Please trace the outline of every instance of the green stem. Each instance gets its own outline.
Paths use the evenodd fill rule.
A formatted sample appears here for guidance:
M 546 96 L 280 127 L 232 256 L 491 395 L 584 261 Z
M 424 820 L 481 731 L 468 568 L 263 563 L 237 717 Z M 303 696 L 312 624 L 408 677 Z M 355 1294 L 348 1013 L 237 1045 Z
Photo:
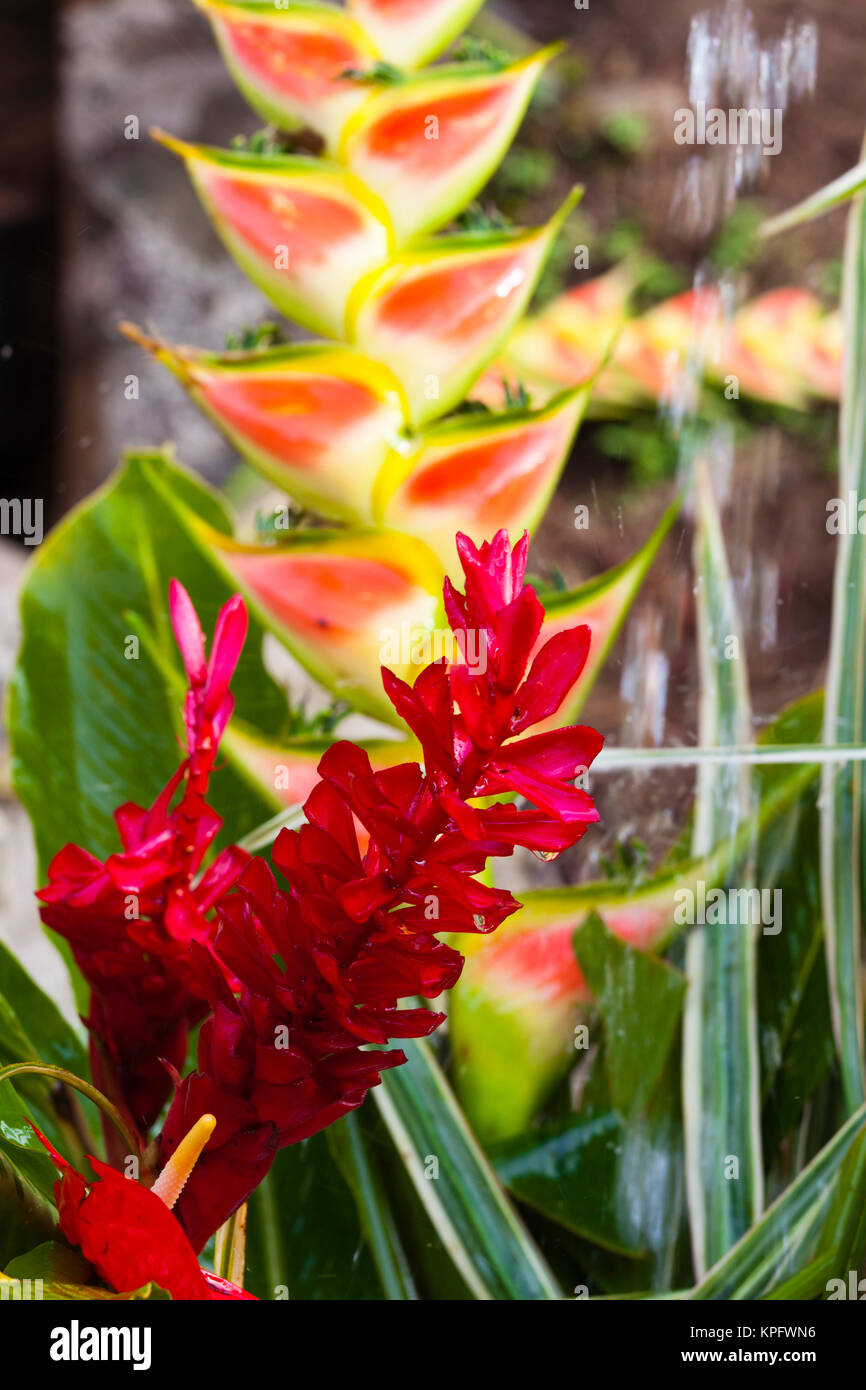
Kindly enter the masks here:
M 139 1138 L 128 1126 L 117 1108 L 96 1088 L 67 1070 L 50 1064 L 25 1062 L 12 1064 L 0 1069 L 0 1083 L 20 1074 L 34 1074 L 47 1076 L 60 1081 L 93 1102 L 113 1123 L 125 1141 L 128 1153 L 135 1156 L 141 1156 L 141 1144 Z

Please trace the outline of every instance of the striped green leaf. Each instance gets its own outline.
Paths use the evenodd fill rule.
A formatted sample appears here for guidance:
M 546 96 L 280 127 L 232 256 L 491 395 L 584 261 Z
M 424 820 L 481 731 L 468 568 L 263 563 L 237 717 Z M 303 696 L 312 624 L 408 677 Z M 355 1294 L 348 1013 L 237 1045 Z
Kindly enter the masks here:
M 409 1064 L 386 1073 L 372 1095 L 417 1195 L 443 1247 L 472 1296 L 478 1300 L 549 1300 L 563 1297 L 558 1286 L 472 1134 L 428 1043 L 416 1041 L 404 1044 Z
M 756 995 L 755 929 L 749 925 L 698 925 L 689 935 L 686 956 L 688 983 L 683 1036 L 683 1096 L 688 1206 L 695 1268 L 699 1278 L 728 1251 L 762 1212 L 763 1195 Z M 717 507 L 705 469 L 699 465 L 696 476 L 697 502 L 695 556 L 700 677 L 700 739 L 705 746 L 743 745 L 750 740 L 751 722 L 742 637 Z M 696 857 L 733 838 L 752 812 L 753 789 L 746 765 L 705 763 L 699 767 L 692 844 Z M 732 867 L 729 885 L 748 886 L 750 853 Z
M 822 778 L 821 863 L 825 939 L 834 1029 L 848 1114 L 866 1099 L 863 1047 L 864 1036 L 861 962 L 863 872 L 862 853 L 864 780 L 862 762 L 825 765 Z M 826 743 L 861 744 L 866 730 L 866 548 L 861 534 L 838 536 L 830 649 L 826 687 L 824 738 Z M 842 293 L 844 321 L 844 372 L 839 430 L 839 490 L 844 497 L 851 490 L 866 496 L 866 225 L 866 200 L 859 195 L 851 207 L 846 241 Z

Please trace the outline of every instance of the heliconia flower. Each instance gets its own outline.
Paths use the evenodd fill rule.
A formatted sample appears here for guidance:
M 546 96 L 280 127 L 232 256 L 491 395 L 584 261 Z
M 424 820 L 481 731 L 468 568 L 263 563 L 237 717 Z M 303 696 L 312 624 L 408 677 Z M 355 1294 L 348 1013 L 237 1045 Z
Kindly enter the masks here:
M 446 572 L 453 575 L 458 565 L 454 537 L 461 524 L 470 535 L 486 535 L 502 527 L 513 532 L 536 527 L 542 516 L 559 479 L 588 400 L 588 390 L 577 388 L 559 394 L 542 410 L 511 410 L 501 415 L 469 413 L 432 426 L 411 440 L 412 449 L 390 456 L 377 481 L 373 498 L 375 518 L 385 526 L 421 538 L 437 553 Z
M 841 323 L 838 315 L 825 315 L 817 297 L 808 291 L 797 288 L 781 288 L 763 294 L 742 307 L 733 318 L 720 362 L 709 364 L 713 377 L 718 381 L 731 372 L 737 376 L 742 391 L 748 395 L 797 408 L 804 408 L 810 396 L 818 395 L 838 400 L 841 387 Z
M 177 1300 L 208 1300 L 250 1299 L 254 1296 L 199 1267 L 197 1257 L 172 1209 L 198 1157 L 214 1130 L 214 1116 L 203 1115 L 179 1147 L 151 1190 L 93 1156 L 88 1157 L 96 1179 L 85 1179 L 61 1156 L 39 1131 L 35 1131 L 61 1175 L 55 1187 L 60 1229 L 67 1241 L 81 1251 L 107 1286 L 118 1293 L 130 1293 L 152 1282 Z
M 242 592 L 261 620 L 313 676 L 336 695 L 349 699 L 362 711 L 388 723 L 399 723 L 381 688 L 379 660 L 410 681 L 436 656 L 450 654 L 453 643 L 441 615 L 442 563 L 421 536 L 413 537 L 400 530 L 338 531 L 307 529 L 292 533 L 278 545 L 249 545 L 238 542 L 178 509 L 192 536 L 223 570 L 228 583 Z M 584 675 L 565 708 L 567 717 L 574 719 L 679 508 L 675 503 L 646 542 L 629 560 L 573 589 L 548 594 L 544 629 L 538 645 L 561 629 L 587 623 L 592 633 L 592 645 Z
M 445 49 L 469 24 L 483 4 L 483 0 L 349 0 L 349 11 L 363 29 L 374 41 L 382 57 L 399 67 L 412 68 L 430 61 Z
M 463 399 L 473 382 L 500 350 L 526 308 L 554 240 L 580 195 L 576 191 L 545 226 L 530 230 L 516 229 L 470 232 L 418 242 L 395 256 L 386 266 L 363 277 L 353 290 L 347 308 L 347 337 L 369 356 L 384 363 L 401 383 L 407 400 L 411 424 L 415 427 L 452 409 Z
M 442 567 L 424 543 L 383 529 L 334 531 L 309 527 L 290 534 L 277 545 L 244 545 L 190 517 L 193 533 L 223 570 L 230 584 L 240 590 L 291 652 L 318 681 L 365 713 L 395 723 L 393 711 L 381 692 L 379 669 L 381 659 L 393 660 L 403 674 L 412 674 L 414 650 L 426 650 L 441 607 Z
M 555 297 L 536 314 L 523 320 L 517 327 L 500 362 L 492 364 L 490 386 L 494 386 L 497 371 L 499 381 L 517 376 L 527 384 L 533 382 L 532 397 L 543 395 L 533 383 L 547 383 L 547 393 L 590 381 L 613 346 L 626 321 L 629 297 L 634 284 L 634 275 L 626 266 L 617 266 L 612 271 L 585 282 Z M 593 399 L 606 397 L 610 370 L 601 373 L 593 386 Z M 487 394 L 473 393 L 486 400 Z
M 627 317 L 627 300 L 633 277 L 624 266 L 556 297 L 539 312 L 519 323 L 503 351 L 474 386 L 473 396 L 495 410 L 503 407 L 504 383 L 522 382 L 537 403 L 546 401 L 560 388 L 585 382 L 598 368 L 613 343 L 613 352 L 593 384 L 593 409 L 641 405 L 670 391 L 690 349 L 698 341 L 707 379 L 718 387 L 733 373 L 743 394 L 802 409 L 811 395 L 838 398 L 841 376 L 841 326 L 838 315 L 824 313 L 817 298 L 806 290 L 787 288 L 770 291 L 731 313 L 713 286 L 675 296 L 636 318 Z
M 127 803 L 115 813 L 122 849 L 103 862 L 76 845 L 66 845 L 48 867 L 49 884 L 38 892 L 43 922 L 66 939 L 90 989 L 91 1066 L 94 1080 L 145 1133 L 159 1114 L 172 1085 L 165 1064 L 178 1068 L 185 1062 L 188 1030 L 207 1013 L 205 987 L 190 947 L 194 941 L 208 947 L 213 931 L 210 917 L 215 904 L 236 883 L 248 856 L 234 847 L 226 849 L 201 873 L 204 856 L 221 828 L 221 820 L 205 801 L 222 734 L 234 705 L 228 688 L 245 638 L 248 615 L 239 596 L 229 601 L 219 615 L 208 661 L 199 622 L 185 589 L 173 580 L 170 597 L 172 623 L 189 682 L 184 712 L 188 752 L 179 768 L 149 810 Z
M 573 941 L 575 931 L 591 912 L 598 911 L 613 934 L 639 950 L 649 950 L 669 932 L 676 908 L 676 892 L 682 881 L 679 877 L 660 888 L 624 894 L 620 886 L 591 884 L 528 892 L 522 896 L 521 908 L 495 937 L 468 941 L 466 965 L 449 1004 L 449 1025 L 458 1094 L 475 1131 L 487 1142 L 523 1133 L 543 1102 L 574 1061 L 574 1027 L 593 998 L 576 960 Z
M 154 130 L 154 137 L 184 159 L 194 186 L 223 243 L 247 276 L 268 296 L 281 312 L 311 331 L 327 337 L 344 338 L 346 306 L 353 287 L 368 272 L 386 262 L 394 243 L 385 208 L 360 180 L 342 166 L 308 156 L 280 154 L 256 154 L 192 145 Z
M 242 0 L 194 0 L 211 22 L 227 66 L 249 104 L 267 121 L 286 131 L 306 126 L 320 133 L 333 149 L 349 116 L 370 96 L 368 88 L 343 76 L 347 71 L 368 68 L 378 58 L 373 42 L 350 16 L 331 5 L 297 2 L 278 8 L 272 4 L 246 3 Z
M 484 661 L 469 663 L 464 655 L 431 663 L 411 685 L 384 669 L 385 692 L 422 747 L 423 765 L 407 763 L 375 772 L 365 751 L 348 742 L 334 743 L 318 764 L 322 780 L 305 803 L 306 825 L 279 835 L 272 858 L 289 885 L 282 889 L 265 863 L 254 860 L 220 910 L 221 927 L 211 956 L 193 947 L 210 979 L 213 1012 L 200 1032 L 197 1071 L 180 1083 L 163 1129 L 160 1152 L 166 1160 L 197 1117 L 206 1111 L 217 1117 L 213 1139 L 179 1201 L 178 1214 L 194 1248 L 200 1247 L 263 1178 L 278 1148 L 310 1136 L 360 1104 L 383 1071 L 406 1061 L 402 1051 L 382 1050 L 391 1039 L 426 1036 L 444 1019 L 425 1007 L 399 1008 L 402 998 L 434 998 L 457 982 L 464 959 L 437 934 L 491 932 L 519 906 L 511 894 L 477 879 L 487 860 L 523 846 L 548 859 L 577 842 L 598 814 L 589 795 L 574 784 L 601 748 L 601 736 L 591 728 L 564 728 L 524 739 L 520 735 L 554 714 L 580 676 L 590 644 L 587 627 L 558 633 L 533 656 L 545 613 L 524 577 L 528 544 L 526 535 L 512 550 L 504 531 L 480 547 L 458 536 L 466 594 L 445 583 L 445 608 L 459 648 L 471 629 L 483 638 Z M 514 792 L 528 804 L 477 804 L 479 799 Z M 357 824 L 368 837 L 362 852 Z M 240 982 L 237 995 L 226 979 Z
M 303 505 L 342 521 L 367 523 L 372 519 L 371 494 L 377 477 L 392 450 L 404 447 L 402 435 L 406 420 L 399 384 L 385 368 L 351 349 L 316 343 L 280 346 L 253 352 L 207 353 L 173 346 L 152 338 L 129 324 L 121 326 L 126 335 L 146 348 L 178 377 L 198 406 L 224 432 L 252 467 Z
M 430 69 L 413 78 L 384 86 L 356 111 L 345 127 L 336 154 L 379 197 L 387 208 L 398 247 L 420 234 L 439 230 L 471 202 L 501 162 L 522 119 L 544 67 L 559 47 L 553 46 L 502 69 L 491 69 L 488 64 L 451 64 Z

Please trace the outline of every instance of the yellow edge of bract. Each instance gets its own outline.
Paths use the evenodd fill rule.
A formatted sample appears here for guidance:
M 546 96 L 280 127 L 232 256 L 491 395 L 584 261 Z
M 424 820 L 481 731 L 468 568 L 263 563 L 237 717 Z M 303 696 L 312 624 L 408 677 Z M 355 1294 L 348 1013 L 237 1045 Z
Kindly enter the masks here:
M 290 8 L 269 13 L 262 8 L 250 6 L 228 0 L 192 0 L 193 4 L 210 18 L 234 15 L 244 22 L 267 25 L 277 28 L 291 23 L 297 28 L 306 28 L 313 32 L 317 29 L 327 29 L 344 34 L 372 57 L 376 56 L 377 50 L 362 26 L 348 13 L 330 5 L 304 4 L 293 0 Z

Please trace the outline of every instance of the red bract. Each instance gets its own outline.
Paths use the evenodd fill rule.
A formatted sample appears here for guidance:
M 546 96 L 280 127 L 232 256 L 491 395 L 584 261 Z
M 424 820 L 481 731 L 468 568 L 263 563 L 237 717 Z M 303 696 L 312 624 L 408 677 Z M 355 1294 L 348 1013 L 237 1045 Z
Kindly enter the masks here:
M 466 578 L 465 596 L 446 584 L 446 608 L 456 635 L 474 630 L 482 640 L 483 662 L 433 663 L 409 686 L 386 671 L 382 675 L 389 698 L 421 742 L 425 761 L 374 773 L 366 753 L 348 742 L 335 743 L 318 764 L 322 781 L 305 804 L 306 824 L 298 831 L 282 831 L 272 857 L 290 886 L 281 889 L 264 862 L 251 862 L 232 897 L 219 905 L 221 927 L 213 950 L 224 971 L 200 950 L 195 955 L 209 979 L 213 1013 L 200 1033 L 197 1072 L 181 1083 L 161 1137 L 164 1160 L 203 1110 L 217 1116 L 213 1139 L 179 1200 L 179 1216 L 196 1250 L 264 1177 L 277 1149 L 313 1134 L 360 1104 L 383 1070 L 406 1061 L 403 1052 L 363 1049 L 432 1033 L 444 1017 L 424 1007 L 399 1008 L 399 1000 L 414 996 L 434 998 L 457 981 L 464 960 L 437 933 L 491 931 L 519 906 L 510 893 L 477 880 L 489 857 L 509 854 L 519 844 L 547 857 L 576 842 L 598 816 L 590 797 L 573 783 L 600 750 L 602 738 L 590 728 L 574 727 L 519 740 L 515 737 L 555 712 L 582 670 L 590 643 L 587 627 L 553 637 L 529 665 L 545 615 L 533 590 L 524 584 L 527 539 L 511 550 L 504 531 L 478 550 L 462 535 L 458 544 Z M 472 804 L 501 792 L 517 793 L 529 806 Z M 356 817 L 370 837 L 362 855 L 356 833 Z M 226 983 L 226 976 L 241 982 L 237 997 Z
M 61 1232 L 71 1245 L 78 1247 L 106 1285 L 117 1293 L 132 1292 L 152 1282 L 177 1300 L 200 1300 L 252 1299 L 250 1294 L 199 1268 L 196 1255 L 180 1224 L 162 1198 L 94 1157 L 89 1158 L 96 1180 L 86 1180 L 36 1131 L 62 1176 L 54 1188 Z
M 49 865 L 49 885 L 38 893 L 43 921 L 66 939 L 91 990 L 89 1025 L 93 1079 L 144 1132 L 153 1124 L 171 1090 L 171 1082 L 163 1060 L 180 1069 L 186 1059 L 188 1029 L 208 1013 L 207 992 L 191 943 L 209 945 L 213 932 L 211 910 L 239 878 L 249 856 L 236 848 L 224 850 L 199 878 L 199 869 L 222 821 L 204 801 L 221 737 L 233 705 L 228 689 L 244 640 L 248 618 L 242 600 L 235 596 L 219 614 L 209 663 L 205 660 L 204 639 L 189 597 L 175 580 L 170 595 L 172 621 L 189 681 L 185 710 L 187 757 L 149 810 L 128 803 L 114 813 L 123 849 L 103 862 L 73 844 L 62 849 Z

